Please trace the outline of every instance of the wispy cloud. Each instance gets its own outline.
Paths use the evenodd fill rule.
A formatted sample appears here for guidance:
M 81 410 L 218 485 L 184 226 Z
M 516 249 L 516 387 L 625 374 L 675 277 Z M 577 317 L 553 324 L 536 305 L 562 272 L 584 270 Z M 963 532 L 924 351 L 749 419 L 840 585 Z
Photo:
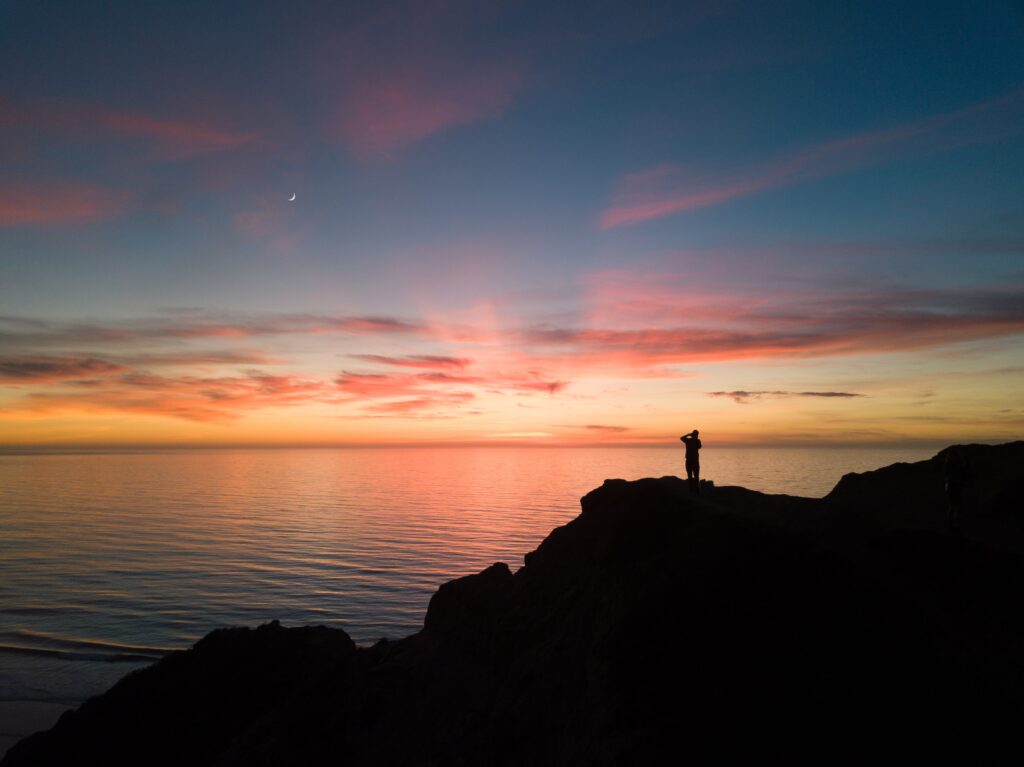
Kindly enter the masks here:
M 112 191 L 99 186 L 81 183 L 50 183 L 34 182 L 21 184 L 7 183 L 0 185 L 0 227 L 36 226 L 76 224 L 107 219 L 119 215 L 129 208 L 130 196 Z
M 152 352 L 129 351 L 120 353 L 111 360 L 116 364 L 142 368 L 165 367 L 194 367 L 276 365 L 283 364 L 282 359 L 258 350 L 248 349 L 212 349 L 167 350 Z
M 764 398 L 785 398 L 800 397 L 823 398 L 838 398 L 842 399 L 862 397 L 866 395 L 857 393 L 833 391 L 804 391 L 800 392 L 786 391 L 755 391 L 735 390 L 733 391 L 724 391 L 706 392 L 709 397 L 724 397 L 729 398 L 739 404 L 745 404 L 752 400 Z
M 550 379 L 535 369 L 523 372 L 507 373 L 498 371 L 477 375 L 454 374 L 442 371 L 411 373 L 365 373 L 343 372 L 333 381 L 346 402 L 363 402 L 386 399 L 395 400 L 395 407 L 374 402 L 365 407 L 365 411 L 377 413 L 398 412 L 420 408 L 414 402 L 425 403 L 430 402 L 432 406 L 465 402 L 475 397 L 476 393 L 536 395 L 541 394 L 556 395 L 569 386 L 567 381 Z
M 176 339 L 239 339 L 294 334 L 411 335 L 426 333 L 427 327 L 421 324 L 397 318 L 365 315 L 282 314 L 224 315 L 201 312 L 195 312 L 171 317 L 144 317 L 122 322 L 62 322 L 23 317 L 0 316 L 0 350 L 26 347 L 82 345 L 110 345 L 123 346 L 134 343 Z
M 39 104 L 6 104 L 0 115 L 0 128 L 30 129 L 34 136 L 56 134 L 64 138 L 79 141 L 140 139 L 150 142 L 162 158 L 171 159 L 234 150 L 255 142 L 258 138 L 252 132 L 237 131 L 215 126 L 209 121 L 176 116 L 160 116 L 99 105 Z
M 243 238 L 261 243 L 267 252 L 281 256 L 293 255 L 298 252 L 309 228 L 299 223 L 294 206 L 288 201 L 287 197 L 279 190 L 274 194 L 267 193 L 259 195 L 255 200 L 250 200 L 246 206 L 236 211 L 232 218 L 232 223 L 236 232 Z
M 426 382 L 418 376 L 343 372 L 333 381 L 340 391 L 346 395 L 359 399 L 397 397 L 421 392 Z
M 470 359 L 462 357 L 454 357 L 438 355 L 420 355 L 392 356 L 373 354 L 355 354 L 350 356 L 361 361 L 406 368 L 443 369 L 463 369 L 471 363 Z
M 523 69 L 515 57 L 494 48 L 481 49 L 475 39 L 465 39 L 466 19 L 488 13 L 472 3 L 410 4 L 398 8 L 385 6 L 331 41 L 320 53 L 319 67 L 327 92 L 335 94 L 335 128 L 345 146 L 357 158 L 368 160 L 392 158 L 405 149 L 443 131 L 499 116 L 508 108 L 525 84 Z
M 94 357 L 10 356 L 12 357 L 0 357 L 0 383 L 11 384 L 34 383 L 74 379 L 123 372 L 127 370 L 124 366 Z
M 453 407 L 461 406 L 473 401 L 476 395 L 467 391 L 459 392 L 434 392 L 430 394 L 408 399 L 371 403 L 364 408 L 364 412 L 375 415 L 399 415 L 403 416 L 413 412 L 420 413 L 424 411 L 437 411 L 442 408 L 448 410 Z
M 96 413 L 127 412 L 143 415 L 168 417 L 201 422 L 225 422 L 233 420 L 246 411 L 295 405 L 323 398 L 328 389 L 324 382 L 291 376 L 272 376 L 254 370 L 240 376 L 199 377 L 193 376 L 165 376 L 134 372 L 118 376 L 69 382 L 58 390 L 37 391 L 27 394 L 12 407 L 17 410 L 39 413 L 75 411 Z
M 1004 96 L 975 103 L 960 109 L 888 128 L 860 133 L 802 148 L 744 172 L 730 174 L 700 174 L 672 164 L 661 165 L 628 175 L 624 178 L 610 206 L 601 213 L 598 222 L 603 230 L 633 224 L 717 205 L 766 190 L 793 185 L 888 161 L 911 148 L 921 151 L 939 151 L 998 138 L 1021 130 L 1024 90 L 1016 90 Z
M 524 81 L 515 69 L 499 67 L 475 71 L 471 68 L 445 71 L 428 67 L 424 69 L 403 64 L 399 70 L 387 72 L 364 72 L 359 76 L 350 77 L 338 108 L 338 128 L 345 144 L 354 155 L 362 159 L 389 158 L 401 150 L 444 130 L 501 115 L 510 104 Z
M 663 275 L 658 281 L 635 280 L 631 289 L 625 290 L 625 309 L 616 297 L 600 289 L 593 292 L 592 321 L 580 326 L 544 325 L 520 329 L 509 339 L 531 350 L 533 363 L 552 369 L 619 371 L 619 375 L 652 376 L 672 365 L 759 359 L 790 359 L 844 356 L 937 348 L 967 341 L 1004 337 L 1024 333 L 1024 286 L 1011 283 L 995 288 L 967 290 L 912 290 L 881 286 L 873 290 L 845 289 L 782 291 L 769 295 L 717 295 L 707 300 L 691 289 L 676 286 Z M 649 298 L 644 300 L 644 284 L 651 284 Z M 629 284 L 620 274 L 620 284 Z
M 308 403 L 339 407 L 348 415 L 399 418 L 411 412 L 438 418 L 462 411 L 471 403 L 483 410 L 503 397 L 545 398 L 580 395 L 587 380 L 653 380 L 689 376 L 698 364 L 751 360 L 801 360 L 924 350 L 946 350 L 956 344 L 1024 334 L 1024 286 L 1012 283 L 968 290 L 912 290 L 895 287 L 779 291 L 767 296 L 702 295 L 670 279 L 616 276 L 622 295 L 604 290 L 600 279 L 592 280 L 578 323 L 469 325 L 453 342 L 451 330 L 411 319 L 314 313 L 233 315 L 192 310 L 114 322 L 64 322 L 0 315 L 0 384 L 8 390 L 5 407 L 27 411 L 141 412 L 191 420 L 224 421 L 257 409 Z M 818 387 L 712 391 L 707 394 L 743 403 L 772 397 L 852 400 L 863 395 L 821 383 Z M 302 346 L 317 356 L 314 365 L 267 351 L 286 348 L 287 336 L 324 336 L 323 342 Z M 366 366 L 333 374 L 322 365 L 340 355 Z M 364 346 L 377 338 L 403 353 L 373 353 Z M 276 364 L 280 373 L 272 376 L 251 366 Z M 345 354 L 346 343 L 358 344 L 361 351 Z

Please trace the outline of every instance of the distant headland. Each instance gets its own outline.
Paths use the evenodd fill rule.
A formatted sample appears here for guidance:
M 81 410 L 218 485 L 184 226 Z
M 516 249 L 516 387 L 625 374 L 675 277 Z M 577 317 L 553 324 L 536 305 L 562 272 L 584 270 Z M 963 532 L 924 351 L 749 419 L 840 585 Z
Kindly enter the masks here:
M 583 497 L 581 515 L 551 532 L 515 574 L 504 562 L 442 585 L 433 596 L 420 633 L 359 648 L 338 628 L 266 626 L 215 630 L 186 651 L 172 653 L 62 717 L 55 727 L 22 740 L 2 760 L 3 767 L 85 764 L 122 765 L 646 765 L 689 762 L 696 764 L 1010 764 L 1024 761 L 1024 611 L 1024 441 L 994 446 L 969 445 L 956 448 L 972 470 L 957 525 L 950 528 L 947 448 L 929 460 L 845 476 L 824 499 L 811 499 L 717 486 L 695 495 L 681 478 L 609 480 Z

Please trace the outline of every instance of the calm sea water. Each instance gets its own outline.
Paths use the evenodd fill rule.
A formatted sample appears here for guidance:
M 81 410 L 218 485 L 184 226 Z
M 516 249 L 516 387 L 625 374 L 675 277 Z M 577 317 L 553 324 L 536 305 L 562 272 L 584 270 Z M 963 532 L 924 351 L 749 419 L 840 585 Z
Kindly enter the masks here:
M 608 477 L 634 478 L 682 473 L 680 448 L 505 448 L 495 447 L 200 451 L 0 456 L 0 754 L 19 736 L 51 724 L 59 712 L 108 687 L 123 674 L 171 649 L 186 647 L 214 627 L 256 624 L 276 618 L 287 624 L 322 624 L 344 628 L 359 643 L 406 635 L 419 629 L 430 596 L 440 583 L 504 560 L 514 569 L 551 529 L 578 515 L 580 497 Z M 740 484 L 761 491 L 823 496 L 844 473 L 926 458 L 934 449 L 811 449 L 715 448 L 709 444 L 702 453 L 703 475 L 719 484 Z

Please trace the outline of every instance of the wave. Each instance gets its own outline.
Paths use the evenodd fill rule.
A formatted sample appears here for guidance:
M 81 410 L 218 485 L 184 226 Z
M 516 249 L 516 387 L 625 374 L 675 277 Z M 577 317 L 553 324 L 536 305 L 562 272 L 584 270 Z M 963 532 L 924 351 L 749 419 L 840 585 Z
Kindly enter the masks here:
M 36 632 L 20 631 L 0 632 L 0 653 L 48 657 L 76 661 L 125 662 L 149 662 L 158 660 L 174 650 L 168 648 L 150 647 L 97 640 L 77 639 L 54 636 Z
M 108 653 L 96 652 L 77 652 L 35 647 L 28 647 L 9 645 L 0 645 L 0 653 L 20 655 L 39 656 L 75 661 L 124 662 L 153 662 L 161 658 L 164 654 L 135 653 L 127 652 Z

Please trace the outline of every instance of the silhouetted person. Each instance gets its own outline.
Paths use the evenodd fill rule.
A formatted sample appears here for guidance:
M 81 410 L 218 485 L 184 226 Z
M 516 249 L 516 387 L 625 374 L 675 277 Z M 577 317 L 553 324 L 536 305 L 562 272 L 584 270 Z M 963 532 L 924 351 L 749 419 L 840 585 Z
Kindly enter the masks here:
M 699 493 L 699 475 L 700 471 L 699 460 L 699 451 L 701 447 L 701 442 L 699 438 L 699 431 L 694 429 L 691 433 L 680 438 L 685 446 L 685 467 L 687 475 L 688 485 L 691 492 Z
M 957 530 L 959 525 L 959 519 L 963 510 L 967 490 L 971 484 L 972 478 L 971 468 L 966 457 L 960 448 L 954 446 L 946 453 L 944 467 L 945 489 L 948 507 L 947 512 L 947 522 L 950 530 Z

